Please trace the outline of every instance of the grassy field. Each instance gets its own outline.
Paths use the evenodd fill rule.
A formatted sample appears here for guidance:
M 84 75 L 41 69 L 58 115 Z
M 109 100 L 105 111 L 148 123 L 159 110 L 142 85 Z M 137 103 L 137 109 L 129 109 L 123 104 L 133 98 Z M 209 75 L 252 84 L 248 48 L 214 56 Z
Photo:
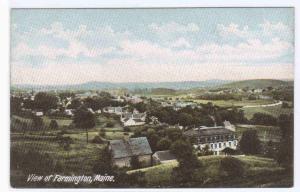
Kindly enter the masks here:
M 253 129 L 257 130 L 258 136 L 260 140 L 266 142 L 270 140 L 271 140 L 274 142 L 279 142 L 281 137 L 281 133 L 279 127 L 275 126 L 254 125 L 253 125 L 236 125 L 236 131 L 239 137 L 241 137 L 242 133 L 246 130 L 249 129 Z
M 222 178 L 219 167 L 219 163 L 223 156 L 206 156 L 198 158 L 204 163 L 205 170 L 199 174 L 206 178 L 204 183 L 202 183 L 201 187 L 267 187 L 292 186 L 292 181 L 291 177 L 286 175 L 283 168 L 278 165 L 273 159 L 259 157 L 253 156 L 238 156 L 237 158 L 241 160 L 244 164 L 245 172 L 245 176 L 237 178 Z M 164 185 L 170 182 L 171 174 L 173 168 L 177 166 L 178 162 L 170 162 L 172 163 L 163 164 L 147 168 L 130 171 L 129 170 L 128 174 L 135 172 L 140 171 L 144 172 L 147 183 L 147 185 L 156 187 Z
M 99 134 L 100 129 L 104 129 L 106 134 L 104 138 L 108 140 L 116 139 L 120 139 L 124 137 L 124 132 L 122 127 L 118 121 L 115 118 L 102 116 L 97 117 L 96 126 L 92 129 L 88 130 L 89 142 L 87 145 L 86 140 L 86 133 L 84 129 L 69 128 L 69 126 L 72 122 L 72 118 L 55 119 L 59 125 L 59 129 L 49 129 L 48 127 L 52 119 L 46 116 L 42 117 L 44 124 L 44 129 L 40 130 L 30 130 L 25 132 L 21 131 L 15 131 L 11 132 L 11 148 L 19 150 L 34 150 L 39 151 L 44 153 L 48 153 L 56 159 L 56 160 L 64 162 L 69 170 L 74 170 L 75 172 L 82 173 L 82 169 L 86 169 L 86 172 L 90 171 L 90 167 L 99 156 L 99 151 L 105 144 L 95 144 L 91 143 L 94 137 Z M 70 146 L 70 150 L 64 150 L 62 146 L 60 146 L 59 142 L 55 139 L 57 135 L 62 129 L 65 130 L 64 136 L 72 138 L 73 143 Z M 26 118 L 14 115 L 11 119 L 12 123 L 15 123 L 17 119 L 21 122 L 25 122 L 31 124 L 32 120 L 30 118 Z M 108 122 L 113 122 L 113 127 L 107 127 L 106 124 Z M 84 161 L 87 166 L 79 166 Z M 131 133 L 127 133 L 130 135 Z
M 245 116 L 247 119 L 251 119 L 255 113 L 263 113 L 271 115 L 277 117 L 281 114 L 289 114 L 293 112 L 293 108 L 282 108 L 281 105 L 277 105 L 279 106 L 262 107 L 244 108 L 243 108 Z
M 197 103 L 201 103 L 206 104 L 209 102 L 214 103 L 212 104 L 217 105 L 223 107 L 239 106 L 240 107 L 250 105 L 258 105 L 271 104 L 276 102 L 272 100 L 243 100 L 239 101 L 235 100 L 210 100 L 194 99 L 193 101 Z

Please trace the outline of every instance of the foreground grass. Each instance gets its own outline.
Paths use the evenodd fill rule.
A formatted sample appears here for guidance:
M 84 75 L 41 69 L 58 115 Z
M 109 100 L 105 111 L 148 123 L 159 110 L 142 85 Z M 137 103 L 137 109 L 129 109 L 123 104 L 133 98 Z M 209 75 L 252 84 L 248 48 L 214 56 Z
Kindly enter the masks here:
M 285 173 L 284 169 L 277 164 L 273 159 L 266 158 L 253 156 L 238 156 L 236 157 L 244 163 L 245 171 L 245 176 L 238 178 L 227 178 L 222 175 L 219 168 L 219 164 L 221 159 L 225 157 L 222 156 L 207 156 L 198 158 L 202 161 L 205 168 L 203 172 L 196 173 L 205 178 L 204 182 L 199 180 L 199 186 L 202 187 L 266 187 L 266 186 L 270 187 L 291 186 L 292 184 L 292 178 Z M 148 187 L 149 186 L 157 187 L 162 186 L 166 187 L 170 186 L 170 182 L 172 170 L 174 167 L 178 166 L 178 162 L 170 162 L 170 163 L 158 165 L 152 167 L 129 171 L 128 174 L 131 174 L 138 171 L 144 172 Z

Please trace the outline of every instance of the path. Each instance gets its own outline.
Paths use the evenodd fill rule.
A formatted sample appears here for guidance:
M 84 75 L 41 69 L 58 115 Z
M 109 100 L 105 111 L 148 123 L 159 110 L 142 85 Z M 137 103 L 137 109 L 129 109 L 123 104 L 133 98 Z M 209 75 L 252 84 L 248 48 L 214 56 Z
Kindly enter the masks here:
M 241 107 L 244 108 L 248 108 L 263 107 L 270 107 L 280 105 L 282 104 L 282 101 L 279 101 L 279 102 L 271 104 L 257 105 L 248 105 Z

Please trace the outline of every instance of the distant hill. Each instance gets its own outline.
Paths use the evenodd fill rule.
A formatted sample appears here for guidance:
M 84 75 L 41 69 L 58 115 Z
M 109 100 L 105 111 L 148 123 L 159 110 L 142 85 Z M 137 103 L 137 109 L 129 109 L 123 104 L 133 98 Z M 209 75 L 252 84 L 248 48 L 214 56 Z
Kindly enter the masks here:
M 173 89 L 161 88 L 156 88 L 151 90 L 151 94 L 162 95 L 166 95 L 175 94 L 176 92 L 177 91 Z
M 257 79 L 253 80 L 248 80 L 232 82 L 227 84 L 223 84 L 223 85 L 217 87 L 232 88 L 242 88 L 249 87 L 250 89 L 255 88 L 265 88 L 270 86 L 273 87 L 291 86 L 293 86 L 293 81 L 288 81 L 269 79 Z
M 214 79 L 216 80 L 198 81 L 193 81 L 171 82 L 134 82 L 122 83 L 100 82 L 89 82 L 81 84 L 71 85 L 34 85 L 24 84 L 12 85 L 12 89 L 23 89 L 46 90 L 91 90 L 112 89 L 119 89 L 119 88 L 131 90 L 142 89 L 154 89 L 161 88 L 179 90 L 184 90 L 198 88 L 211 87 L 220 85 L 231 82 L 233 81 L 222 80 Z

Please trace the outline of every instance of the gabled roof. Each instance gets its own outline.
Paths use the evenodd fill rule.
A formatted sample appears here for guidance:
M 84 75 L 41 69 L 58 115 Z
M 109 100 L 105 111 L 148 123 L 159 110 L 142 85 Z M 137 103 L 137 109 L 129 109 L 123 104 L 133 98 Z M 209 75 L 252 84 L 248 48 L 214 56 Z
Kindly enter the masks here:
M 130 157 L 134 156 L 151 154 L 152 152 L 151 148 L 146 137 L 141 137 L 137 138 L 129 138 L 128 141 L 124 140 L 114 140 L 110 141 L 110 144 L 112 152 L 113 158 L 117 158 Z

